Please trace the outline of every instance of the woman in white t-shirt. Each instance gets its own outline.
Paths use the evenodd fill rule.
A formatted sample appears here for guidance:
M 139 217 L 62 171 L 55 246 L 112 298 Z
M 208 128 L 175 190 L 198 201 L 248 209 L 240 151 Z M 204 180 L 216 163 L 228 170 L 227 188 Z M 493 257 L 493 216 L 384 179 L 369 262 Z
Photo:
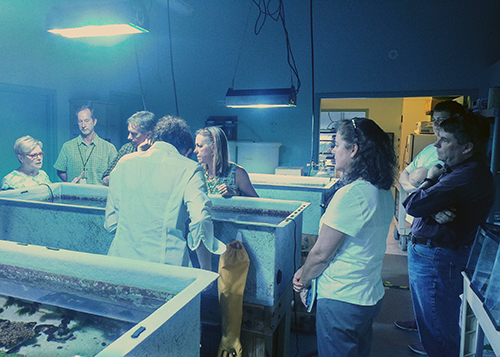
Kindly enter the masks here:
M 20 163 L 20 167 L 5 176 L 2 181 L 1 188 L 2 190 L 13 189 L 17 189 L 37 186 L 41 184 L 51 184 L 51 181 L 45 171 L 41 170 L 43 163 L 44 152 L 42 150 L 43 145 L 41 141 L 35 139 L 30 136 L 24 136 L 18 139 L 17 139 L 14 145 L 14 152 Z
M 394 201 L 390 190 L 395 176 L 396 160 L 394 149 L 388 136 L 374 121 L 364 118 L 356 118 L 349 120 L 342 120 L 339 124 L 335 146 L 336 170 L 342 172 L 343 178 L 347 184 L 336 192 L 320 222 L 319 236 L 304 265 L 295 273 L 293 281 L 294 290 L 300 293 L 304 303 L 313 279 L 317 279 L 317 302 L 316 325 L 319 356 L 368 356 L 371 348 L 373 321 L 380 311 L 384 290 L 381 275 L 382 262 L 386 248 L 386 240 L 393 215 Z

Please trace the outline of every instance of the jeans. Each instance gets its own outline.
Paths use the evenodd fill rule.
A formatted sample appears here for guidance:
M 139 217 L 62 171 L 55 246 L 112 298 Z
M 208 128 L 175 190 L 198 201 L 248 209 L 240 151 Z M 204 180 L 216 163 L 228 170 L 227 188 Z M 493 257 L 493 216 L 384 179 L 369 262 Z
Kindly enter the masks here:
M 318 351 L 318 357 L 368 357 L 370 353 L 372 338 L 372 329 L 373 321 L 379 313 L 382 305 L 382 299 L 378 301 L 376 305 L 370 306 L 363 306 L 330 299 L 317 299 L 316 323 L 316 327 Z
M 461 273 L 465 269 L 471 249 L 466 247 L 455 250 L 444 248 L 433 247 L 417 244 L 411 244 L 408 248 L 408 267 L 413 306 L 418 327 L 421 342 L 430 357 L 458 357 L 460 349 L 460 331 L 459 324 L 461 300 L 460 295 L 463 291 L 463 279 Z

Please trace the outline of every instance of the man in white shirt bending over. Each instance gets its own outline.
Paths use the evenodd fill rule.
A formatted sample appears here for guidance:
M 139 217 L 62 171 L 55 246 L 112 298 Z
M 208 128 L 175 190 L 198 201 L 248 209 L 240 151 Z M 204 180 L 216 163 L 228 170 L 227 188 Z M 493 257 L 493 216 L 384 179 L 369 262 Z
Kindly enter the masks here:
M 124 156 L 110 174 L 110 183 L 105 216 L 105 228 L 110 232 L 116 232 L 108 254 L 132 259 L 183 266 L 191 266 L 188 248 L 196 252 L 201 269 L 211 270 L 211 254 L 222 254 L 226 246 L 214 237 L 211 213 L 211 202 L 208 197 L 207 190 L 202 167 L 196 162 L 185 157 L 194 144 L 187 124 L 181 119 L 168 116 L 160 119 L 155 127 L 153 140 L 154 144 L 146 151 L 137 152 Z M 186 239 L 185 228 L 189 217 L 189 234 Z

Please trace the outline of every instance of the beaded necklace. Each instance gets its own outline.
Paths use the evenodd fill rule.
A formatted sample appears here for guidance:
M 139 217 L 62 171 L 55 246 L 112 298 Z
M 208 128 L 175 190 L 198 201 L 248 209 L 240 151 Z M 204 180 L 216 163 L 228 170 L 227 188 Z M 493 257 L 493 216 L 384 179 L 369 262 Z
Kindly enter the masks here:
M 205 170 L 205 177 L 208 189 L 208 192 L 212 194 L 214 193 L 218 193 L 217 186 L 219 186 L 219 178 L 217 177 L 210 177 L 207 170 L 206 172 Z
M 208 174 L 208 170 L 204 172 L 208 190 L 210 194 L 218 193 L 217 186 L 224 184 L 228 185 L 231 188 L 236 190 L 235 182 L 236 166 L 234 163 L 230 163 L 230 169 L 227 176 L 215 177 L 210 177 Z

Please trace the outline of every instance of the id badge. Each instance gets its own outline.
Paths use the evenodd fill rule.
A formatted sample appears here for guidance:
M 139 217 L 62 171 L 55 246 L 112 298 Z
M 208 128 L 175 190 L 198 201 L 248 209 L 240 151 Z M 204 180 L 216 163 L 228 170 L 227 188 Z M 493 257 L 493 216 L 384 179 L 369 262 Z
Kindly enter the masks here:
M 87 182 L 86 183 L 86 178 L 81 178 L 80 181 L 81 184 L 86 184 Z

